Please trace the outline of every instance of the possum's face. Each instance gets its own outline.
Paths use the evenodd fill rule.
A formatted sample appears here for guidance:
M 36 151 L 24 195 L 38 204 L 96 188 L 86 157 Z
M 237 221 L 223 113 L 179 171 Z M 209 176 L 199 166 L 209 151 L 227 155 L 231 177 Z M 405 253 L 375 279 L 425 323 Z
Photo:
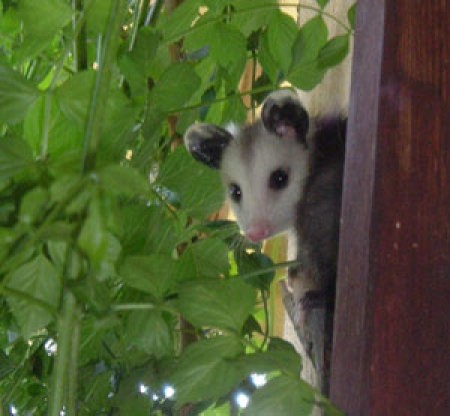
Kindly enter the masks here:
M 261 241 L 295 226 L 297 206 L 303 191 L 303 185 L 309 170 L 309 151 L 305 139 L 308 128 L 308 115 L 294 94 L 284 91 L 271 94 L 266 100 L 262 110 L 262 119 L 254 123 L 232 133 L 217 126 L 202 124 L 193 125 L 185 135 L 186 147 L 196 159 L 209 166 L 220 170 L 227 196 L 242 231 L 251 241 Z
M 260 122 L 239 131 L 234 139 L 224 151 L 220 167 L 223 184 L 227 192 L 227 196 L 240 228 L 251 241 L 260 241 L 294 227 L 296 218 L 296 209 L 303 190 L 303 186 L 308 170 L 308 152 L 304 145 L 294 140 L 281 138 L 267 131 Z

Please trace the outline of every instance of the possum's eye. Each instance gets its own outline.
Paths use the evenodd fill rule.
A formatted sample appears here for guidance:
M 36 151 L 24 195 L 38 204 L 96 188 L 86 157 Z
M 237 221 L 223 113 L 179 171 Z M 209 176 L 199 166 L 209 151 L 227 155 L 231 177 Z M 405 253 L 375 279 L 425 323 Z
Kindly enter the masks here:
M 280 190 L 284 188 L 288 185 L 289 177 L 289 175 L 287 171 L 283 169 L 279 168 L 272 172 L 269 179 L 269 185 L 270 189 L 276 190 Z
M 239 203 L 242 197 L 242 192 L 240 186 L 234 183 L 231 183 L 229 186 L 229 193 L 230 197 L 234 202 Z

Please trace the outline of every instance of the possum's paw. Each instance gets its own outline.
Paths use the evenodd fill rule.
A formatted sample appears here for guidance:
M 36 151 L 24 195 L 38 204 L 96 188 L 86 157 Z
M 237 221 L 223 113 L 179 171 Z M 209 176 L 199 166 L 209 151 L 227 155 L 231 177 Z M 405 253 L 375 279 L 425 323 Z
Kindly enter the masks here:
M 306 136 L 309 125 L 309 116 L 295 93 L 287 90 L 281 90 L 270 94 L 266 99 L 263 105 L 261 116 L 264 125 L 266 129 L 282 138 L 292 138 L 297 140 L 306 146 Z
M 330 303 L 330 294 L 317 285 L 317 281 L 315 279 L 311 278 L 309 273 L 299 268 L 290 268 L 288 275 L 288 284 L 293 294 L 294 299 L 298 306 L 297 309 L 297 322 L 302 328 L 308 320 L 308 316 L 313 309 L 327 309 Z

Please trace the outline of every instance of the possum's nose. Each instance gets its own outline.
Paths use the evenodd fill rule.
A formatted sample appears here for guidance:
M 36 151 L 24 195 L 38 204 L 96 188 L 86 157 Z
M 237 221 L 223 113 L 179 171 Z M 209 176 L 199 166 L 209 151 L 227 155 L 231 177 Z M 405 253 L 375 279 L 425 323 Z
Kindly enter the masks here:
M 269 223 L 265 222 L 259 222 L 254 224 L 253 224 L 247 229 L 245 233 L 246 237 L 252 241 L 253 242 L 258 242 L 267 238 L 272 234 L 272 229 Z

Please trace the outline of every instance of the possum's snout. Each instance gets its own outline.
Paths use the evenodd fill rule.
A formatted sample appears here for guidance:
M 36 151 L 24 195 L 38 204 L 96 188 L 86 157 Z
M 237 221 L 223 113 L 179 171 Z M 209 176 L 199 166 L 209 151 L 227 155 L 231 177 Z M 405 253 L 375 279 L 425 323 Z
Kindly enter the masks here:
M 245 230 L 245 236 L 253 242 L 259 242 L 270 237 L 273 233 L 272 226 L 268 222 L 264 221 L 260 221 L 255 223 L 251 225 Z

